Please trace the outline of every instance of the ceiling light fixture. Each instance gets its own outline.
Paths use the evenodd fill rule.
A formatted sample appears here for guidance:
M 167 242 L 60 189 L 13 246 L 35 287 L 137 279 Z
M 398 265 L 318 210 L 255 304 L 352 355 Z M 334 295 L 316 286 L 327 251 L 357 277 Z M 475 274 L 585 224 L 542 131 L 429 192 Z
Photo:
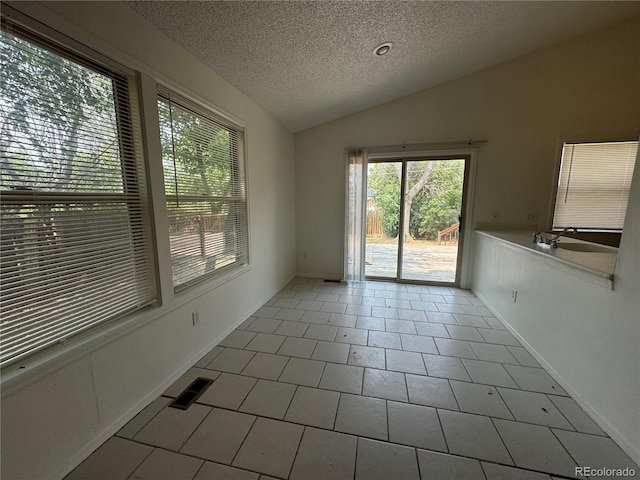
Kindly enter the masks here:
M 388 53 L 391 48 L 393 44 L 390 42 L 386 42 L 381 44 L 376 47 L 375 48 L 373 52 L 376 56 L 383 56 Z

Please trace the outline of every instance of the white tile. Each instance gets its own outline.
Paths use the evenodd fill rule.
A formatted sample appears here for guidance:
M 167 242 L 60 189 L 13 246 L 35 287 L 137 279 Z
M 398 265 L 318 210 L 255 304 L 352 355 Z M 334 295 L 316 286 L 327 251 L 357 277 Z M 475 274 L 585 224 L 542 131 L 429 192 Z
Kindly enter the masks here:
M 357 438 L 353 436 L 311 428 L 306 428 L 300 444 L 289 480 L 352 480 L 354 475 L 357 444 Z
M 290 308 L 296 308 L 299 302 L 300 301 L 294 298 L 278 298 L 272 305 L 273 307 Z
M 319 311 L 322 306 L 322 302 L 314 300 L 301 300 L 298 305 L 298 309 L 301 309 L 307 311 Z
M 336 313 L 343 314 L 346 312 L 346 304 L 342 303 L 324 302 L 321 308 L 320 307 L 320 312 Z M 338 298 L 336 296 L 336 301 Z
M 505 330 L 501 330 L 479 329 L 479 331 L 487 343 L 499 344 L 513 346 L 521 346 L 517 339 L 509 332 Z
M 422 478 L 426 480 L 486 480 L 479 461 L 467 458 L 428 451 L 418 450 L 417 453 Z
M 536 367 L 540 367 L 539 363 L 535 359 L 524 347 L 508 346 L 506 347 L 510 352 L 522 366 Z
M 571 398 L 552 395 L 547 396 L 551 401 L 569 421 L 578 432 L 588 433 L 598 435 L 606 435 L 584 410 Z
M 332 363 L 327 363 L 324 370 L 319 386 L 324 389 L 357 394 L 361 394 L 364 369 L 358 366 L 344 365 Z
M 280 348 L 277 353 L 279 355 L 284 355 L 293 357 L 310 358 L 316 346 L 317 342 L 316 340 L 291 337 L 287 337 Z M 308 324 L 300 324 L 304 326 Z
M 273 333 L 277 335 L 297 337 L 302 337 L 306 331 L 309 325 L 307 323 L 294 321 L 282 321 L 281 325 Z
M 256 333 L 251 331 L 235 330 L 224 339 L 220 342 L 220 346 L 225 347 L 230 347 L 235 348 L 242 349 L 255 337 Z M 253 323 L 260 319 L 255 319 Z
M 144 460 L 153 451 L 152 447 L 128 440 L 115 437 L 113 437 L 108 440 L 93 453 L 64 479 L 67 480 L 125 480 Z
M 409 300 L 405 300 L 396 298 L 396 299 L 387 298 L 386 300 L 385 298 L 385 307 L 389 307 L 399 309 L 411 309 L 411 305 Z
M 198 368 L 206 368 L 210 362 L 217 357 L 225 349 L 219 346 L 216 346 L 199 360 L 194 366 Z
M 448 381 L 444 379 L 420 376 L 416 375 L 406 374 L 406 379 L 409 398 L 409 401 L 414 404 L 450 409 L 451 410 L 459 410 L 455 398 Z
M 260 379 L 240 407 L 238 411 L 261 416 L 282 419 L 287 411 L 296 389 L 295 385 Z
M 438 351 L 434 342 L 433 338 L 429 337 L 413 335 L 401 334 L 401 341 L 403 350 L 408 351 L 412 351 L 416 352 L 437 354 Z M 432 325 L 430 324 L 424 324 L 427 325 Z
M 362 304 L 374 307 L 385 307 L 385 300 L 384 298 L 380 298 L 368 296 L 364 296 L 362 300 Z
M 207 367 L 207 368 L 224 372 L 233 373 L 240 373 L 253 357 L 256 353 L 249 351 L 241 350 L 229 348 L 225 348 Z
M 471 380 L 460 358 L 427 354 L 423 354 L 423 358 L 426 366 L 428 375 L 430 376 L 454 379 L 471 382 Z
M 385 349 L 381 348 L 356 345 L 351 345 L 350 352 L 349 350 L 348 364 L 381 369 L 385 369 L 386 364 L 385 353 Z
M 335 425 L 335 430 L 356 435 L 385 440 L 387 439 L 387 421 L 386 402 L 381 399 L 365 397 L 358 395 L 341 394 L 337 414 Z
M 285 417 L 285 420 L 289 421 L 331 430 L 334 425 L 340 394 L 337 392 L 305 387 L 300 386 L 296 391 Z
M 398 308 L 398 316 L 400 320 L 407 320 L 419 322 L 428 322 L 426 314 L 424 311 L 410 309 L 406 309 Z
M 384 318 L 376 318 L 365 316 L 358 316 L 356 324 L 356 328 L 381 331 L 385 330 Z
M 318 341 L 311 358 L 317 360 L 338 363 L 346 363 L 349 353 L 349 344 L 336 343 L 332 342 Z
M 258 317 L 269 318 L 273 318 L 280 310 L 280 308 L 267 306 L 264 306 L 260 308 L 255 312 L 254 312 L 253 316 Z
M 448 331 L 451 338 L 453 339 L 471 341 L 480 342 L 484 342 L 484 340 L 475 328 L 467 326 L 463 326 L 447 325 L 446 327 Z
M 467 305 L 471 305 L 468 299 L 464 297 L 460 296 L 448 295 L 449 296 L 445 295 L 442 297 L 444 298 L 446 303 L 451 304 Z
M 438 305 L 432 302 L 427 302 L 415 300 L 413 300 L 409 303 L 411 304 L 411 308 L 415 310 L 429 312 L 434 312 L 438 311 Z
M 389 401 L 387 405 L 389 432 L 389 441 L 396 443 L 433 450 L 442 451 L 446 452 L 447 448 L 436 410 L 433 408 Z
M 456 325 L 458 324 L 453 314 L 445 312 L 427 312 L 426 315 L 429 322 L 444 324 L 449 324 Z
M 627 454 L 622 451 L 610 438 L 568 431 L 553 429 L 553 431 L 562 444 L 573 458 L 580 466 L 603 467 L 615 469 L 622 469 L 629 468 L 634 470 L 638 474 L 638 467 Z
M 497 363 L 480 361 L 476 360 L 462 359 L 463 362 L 473 381 L 473 382 L 496 386 L 502 386 L 512 388 L 517 388 L 516 384 L 501 364 Z
M 282 308 L 274 318 L 276 319 L 288 321 L 299 321 L 303 315 L 305 311 L 299 308 L 296 309 Z
M 275 335 L 263 333 L 258 333 L 247 345 L 245 348 L 249 350 L 268 353 L 275 353 L 280 347 L 286 338 L 286 337 L 279 335 Z
M 374 397 L 407 402 L 408 400 L 407 391 L 404 374 L 397 372 L 366 368 L 364 374 L 363 391 L 363 395 Z
M 270 318 L 257 318 L 253 323 L 246 328 L 246 332 L 272 333 L 280 326 L 281 320 L 274 319 Z M 239 348 L 245 348 L 243 347 L 236 347 Z
M 218 480 L 222 479 L 227 480 L 258 480 L 260 476 L 256 473 L 210 462 L 206 462 L 193 480 Z
M 409 352 L 387 349 L 386 352 L 386 366 L 387 370 L 391 370 L 416 374 L 426 375 L 426 369 L 421 354 L 416 352 Z
M 553 379 L 544 369 L 537 368 L 509 365 L 505 365 L 505 367 L 521 389 L 557 395 L 567 395 L 565 391 Z
M 198 426 L 212 409 L 203 405 L 193 404 L 187 410 L 183 410 L 167 407 L 160 412 L 134 437 L 134 440 L 175 451 L 178 451 Z
M 472 348 L 480 360 L 487 361 L 518 365 L 519 363 L 506 347 L 502 345 L 489 344 L 485 343 L 469 342 Z
M 215 408 L 206 418 L 189 439 L 181 450 L 182 453 L 222 463 L 229 464 L 233 459 L 257 417 L 254 416 Z
M 392 319 L 398 319 L 398 314 L 397 309 L 388 307 L 380 307 L 372 306 L 372 317 L 379 317 L 387 319 L 387 318 Z
M 388 332 L 402 333 L 416 335 L 417 333 L 414 323 L 412 321 L 404 320 L 399 320 L 389 319 L 385 318 L 385 330 Z
M 573 428 L 560 412 L 544 394 L 525 391 L 500 388 L 499 390 L 500 394 L 509 407 L 516 420 L 523 422 L 549 426 L 572 430 Z
M 505 330 L 507 329 L 501 322 L 501 321 L 494 317 L 483 317 L 484 321 L 488 324 L 490 328 L 495 329 L 501 330 Z
M 415 449 L 403 446 L 360 438 L 358 440 L 358 452 L 356 464 L 356 480 L 388 480 L 392 479 L 413 480 L 419 480 L 420 478 L 416 456 Z
M 245 330 L 247 326 L 248 326 L 257 318 L 253 316 L 250 316 L 245 320 L 237 327 L 235 328 L 238 330 Z
M 355 315 L 367 317 L 371 317 L 371 306 L 367 305 L 353 305 L 348 305 L 345 313 Z
M 317 297 L 318 293 L 314 292 L 306 291 L 300 291 L 296 292 L 293 298 L 294 298 L 298 300 L 313 300 Z
M 483 328 L 487 329 L 489 326 L 486 322 L 481 316 L 473 315 L 469 315 L 456 313 L 454 315 L 457 321 L 460 326 L 477 327 Z M 477 341 L 483 341 L 482 339 Z M 462 308 L 467 308 L 466 306 Z
M 416 329 L 419 335 L 434 337 L 450 338 L 448 331 L 443 324 L 431 323 L 415 323 Z
M 159 397 L 152 402 L 139 413 L 123 427 L 118 431 L 117 436 L 125 438 L 132 438 L 158 413 L 171 402 L 171 399 L 164 397 Z
M 192 480 L 204 462 L 198 459 L 176 453 L 158 449 L 155 449 L 135 471 L 132 478 L 136 480 Z
M 365 330 L 353 328 L 340 327 L 338 330 L 336 335 L 335 342 L 352 344 L 355 345 L 367 345 L 368 339 L 368 330 Z
M 326 325 L 314 325 L 309 326 L 306 333 L 304 334 L 304 338 L 308 338 L 332 342 L 335 338 L 337 331 L 338 327 L 334 326 Z
M 237 409 L 244 400 L 255 384 L 257 380 L 249 377 L 224 373 L 199 397 L 198 403 L 232 409 Z
M 444 299 L 443 295 L 436 294 L 430 293 L 421 293 L 420 295 L 420 299 L 425 302 L 438 303 L 446 303 Z
M 483 385 L 452 380 L 450 383 L 459 405 L 461 411 L 494 417 L 509 419 L 514 419 L 502 398 L 494 387 Z
M 270 419 L 258 418 L 234 460 L 233 465 L 240 468 L 244 468 L 273 476 L 287 478 L 290 472 L 304 428 L 302 426 Z
M 316 300 L 324 302 L 337 302 L 339 299 L 339 294 L 325 293 L 320 293 L 316 298 Z
M 464 309 L 463 310 L 462 305 L 453 304 L 449 304 L 437 303 L 435 305 L 438 311 L 444 313 L 453 313 L 464 314 L 466 313 Z
M 316 311 L 308 311 L 301 317 L 300 321 L 308 323 L 319 324 L 326 324 L 330 317 L 330 313 L 326 312 Z
M 279 378 L 280 382 L 290 383 L 298 385 L 313 387 L 317 387 L 325 366 L 325 362 L 298 358 L 291 358 Z
M 482 466 L 484 470 L 487 480 L 551 480 L 551 477 L 545 474 L 534 472 L 513 467 L 509 467 L 490 463 L 482 462 Z
M 468 314 L 472 315 L 476 315 L 489 317 L 493 316 L 493 314 L 487 307 L 483 306 L 468 306 L 467 305 L 463 306 L 463 308 Z
M 433 338 L 440 354 L 441 355 L 451 356 L 463 358 L 476 359 L 477 357 L 467 341 L 449 339 L 441 338 Z
M 356 325 L 357 315 L 352 315 L 337 313 L 331 313 L 327 324 L 340 327 L 345 327 L 354 328 Z
M 253 377 L 275 380 L 279 377 L 286 364 L 289 359 L 289 357 L 278 355 L 274 355 L 266 353 L 257 353 L 242 372 L 242 375 Z
M 576 464 L 553 434 L 550 429 L 546 427 L 504 420 L 495 419 L 494 422 L 515 463 L 519 467 L 568 476 L 574 476 Z
M 402 346 L 400 336 L 398 333 L 383 332 L 375 331 L 369 331 L 368 341 L 368 345 L 374 347 L 393 348 L 399 350 L 403 347 Z
M 513 463 L 499 435 L 489 417 L 475 415 L 438 409 L 438 412 L 450 453 L 512 465 Z

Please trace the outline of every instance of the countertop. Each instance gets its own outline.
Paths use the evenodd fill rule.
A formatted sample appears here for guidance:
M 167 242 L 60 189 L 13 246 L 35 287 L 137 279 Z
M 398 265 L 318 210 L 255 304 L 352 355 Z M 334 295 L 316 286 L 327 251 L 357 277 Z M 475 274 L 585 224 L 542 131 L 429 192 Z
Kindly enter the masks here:
M 618 251 L 615 247 L 603 247 L 607 252 L 589 252 L 570 250 L 559 248 L 547 248 L 532 242 L 533 232 L 525 231 L 502 231 L 476 230 L 477 234 L 489 237 L 527 251 L 533 254 L 556 260 L 561 264 L 613 281 Z M 594 245 L 594 244 L 566 236 L 561 236 L 558 242 Z M 542 232 L 544 237 L 550 237 L 552 234 Z

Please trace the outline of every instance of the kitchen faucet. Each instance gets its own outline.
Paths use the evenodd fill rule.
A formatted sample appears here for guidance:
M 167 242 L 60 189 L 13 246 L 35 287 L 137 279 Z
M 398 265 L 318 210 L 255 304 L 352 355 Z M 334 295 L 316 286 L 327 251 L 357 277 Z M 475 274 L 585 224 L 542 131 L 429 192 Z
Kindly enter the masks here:
M 566 227 L 559 233 L 555 235 L 551 238 L 544 239 L 539 231 L 533 234 L 533 243 L 544 243 L 551 246 L 551 248 L 557 248 L 557 244 L 559 237 L 565 234 L 570 230 L 573 230 L 574 234 L 578 232 L 577 228 L 573 227 Z

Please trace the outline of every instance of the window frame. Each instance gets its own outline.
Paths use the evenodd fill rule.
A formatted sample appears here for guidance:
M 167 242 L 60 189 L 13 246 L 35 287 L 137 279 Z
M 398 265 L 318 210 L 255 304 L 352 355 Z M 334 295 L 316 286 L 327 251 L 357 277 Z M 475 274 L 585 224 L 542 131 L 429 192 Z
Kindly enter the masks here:
M 155 248 L 154 227 L 155 221 L 151 207 L 151 195 L 148 170 L 145 163 L 146 145 L 142 129 L 142 113 L 139 101 L 139 85 L 134 71 L 82 45 L 59 32 L 3 5 L 1 18 L 3 31 L 53 55 L 102 76 L 110 82 L 113 94 L 112 106 L 115 122 L 115 130 L 120 171 L 117 178 L 122 190 L 102 192 L 98 190 L 58 191 L 36 190 L 18 188 L 2 191 L 2 203 L 6 205 L 26 206 L 31 205 L 84 205 L 89 206 L 114 204 L 121 205 L 127 213 L 131 258 L 128 264 L 136 271 L 142 266 L 142 273 L 148 294 L 144 300 L 140 298 L 125 309 L 111 309 L 103 319 L 80 322 L 64 322 L 53 336 L 45 334 L 37 337 L 32 346 L 26 347 L 2 360 L 1 368 L 3 373 L 24 368 L 24 364 L 38 363 L 43 359 L 55 358 L 61 353 L 60 346 L 83 343 L 80 339 L 95 338 L 121 324 L 127 319 L 145 315 L 159 304 L 159 288 L 157 276 L 158 260 Z M 88 302 L 82 311 L 89 312 L 93 307 Z M 39 323 L 38 317 L 34 317 L 33 322 Z
M 244 260 L 239 260 L 190 279 L 183 283 L 175 284 L 173 275 L 171 279 L 174 295 L 182 295 L 198 286 L 209 285 L 213 288 L 227 281 L 244 272 L 251 265 L 249 199 L 249 184 L 247 164 L 247 156 L 246 125 L 228 115 L 200 100 L 184 94 L 179 90 L 158 82 L 157 87 L 157 102 L 164 102 L 170 107 L 174 104 L 183 111 L 234 131 L 237 137 L 237 167 L 240 173 L 238 183 L 234 188 L 243 191 L 244 198 L 232 200 L 233 202 L 240 203 L 243 207 L 242 216 L 244 221 L 239 225 L 242 248 L 237 251 L 244 254 Z M 234 197 L 226 197 L 199 195 L 173 195 L 167 194 L 164 182 L 164 167 L 163 170 L 163 190 L 165 201 L 165 208 L 171 203 L 177 203 L 181 200 L 191 203 L 202 202 L 209 202 L 213 200 L 228 201 Z M 170 255 L 171 272 L 173 273 L 173 259 Z M 170 214 L 167 207 L 167 221 Z M 159 118 L 159 108 L 157 112 Z
M 548 226 L 547 230 L 551 232 L 560 232 L 562 229 L 558 227 L 554 228 L 556 205 L 558 190 L 562 168 L 562 161 L 565 145 L 577 144 L 608 143 L 636 142 L 640 151 L 640 143 L 637 137 L 599 137 L 597 138 L 590 137 L 584 138 L 558 139 L 556 151 L 557 153 L 554 175 L 552 178 L 552 194 L 549 207 Z M 582 236 L 594 234 L 614 235 L 618 240 L 623 231 L 623 226 L 619 229 L 588 228 L 584 227 L 577 227 Z

